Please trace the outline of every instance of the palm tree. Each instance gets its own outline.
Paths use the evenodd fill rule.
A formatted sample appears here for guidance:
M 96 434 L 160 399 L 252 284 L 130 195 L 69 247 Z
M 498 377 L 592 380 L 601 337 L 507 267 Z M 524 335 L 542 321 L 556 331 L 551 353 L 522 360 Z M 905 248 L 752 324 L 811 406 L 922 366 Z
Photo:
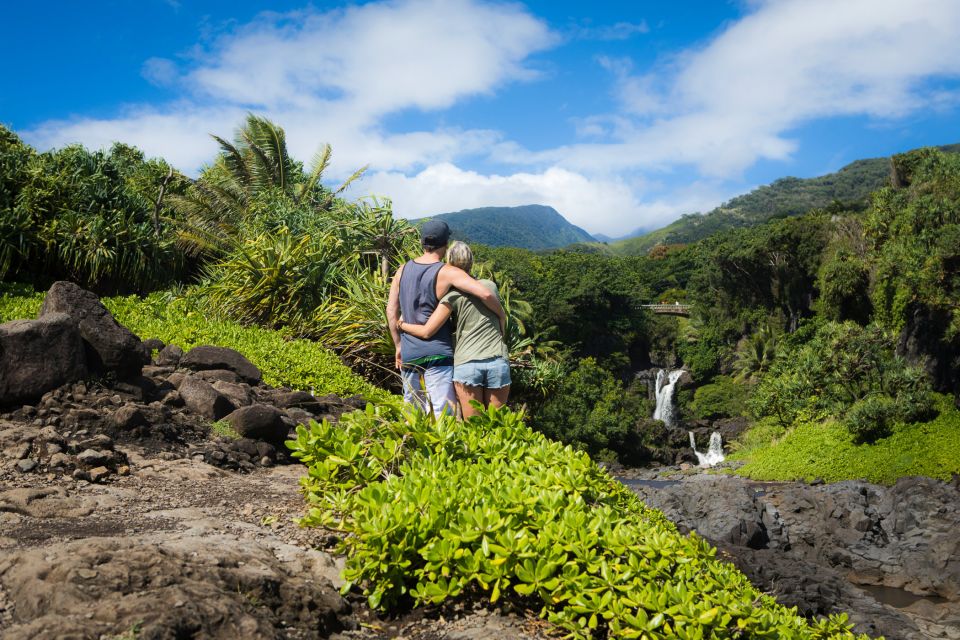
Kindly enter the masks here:
M 173 206 L 184 218 L 180 239 L 191 254 L 221 254 L 236 245 L 243 228 L 265 212 L 268 218 L 275 215 L 279 203 L 287 202 L 303 214 L 319 214 L 330 210 L 336 199 L 351 183 L 362 175 L 366 167 L 357 170 L 335 190 L 328 190 L 320 184 L 323 173 L 330 164 L 331 147 L 325 144 L 314 157 L 311 170 L 305 173 L 300 164 L 292 159 L 288 153 L 284 129 L 265 118 L 250 113 L 244 124 L 236 133 L 232 143 L 218 136 L 211 136 L 220 144 L 221 152 L 214 164 L 205 170 L 188 194 L 171 198 Z
M 768 324 L 761 327 L 749 337 L 746 341 L 737 351 L 734 367 L 737 372 L 737 379 L 748 380 L 767 371 L 775 358 L 777 350 L 777 334 L 771 326 Z
M 416 249 L 417 230 L 405 220 L 394 218 L 392 212 L 392 202 L 388 199 L 371 198 L 367 201 L 361 201 L 349 205 L 352 210 L 352 220 L 347 224 L 356 236 L 361 251 L 375 255 L 378 261 L 381 275 L 384 279 L 389 278 L 392 271 L 393 263 L 397 258 Z

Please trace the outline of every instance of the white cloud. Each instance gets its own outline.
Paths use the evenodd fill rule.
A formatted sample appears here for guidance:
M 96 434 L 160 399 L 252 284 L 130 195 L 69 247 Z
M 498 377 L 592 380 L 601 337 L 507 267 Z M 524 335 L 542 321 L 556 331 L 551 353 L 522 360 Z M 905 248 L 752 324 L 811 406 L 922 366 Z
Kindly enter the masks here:
M 524 63 L 532 53 L 554 45 L 558 39 L 543 22 L 515 4 L 489 4 L 473 0 L 401 0 L 369 3 L 325 12 L 310 9 L 284 14 L 264 13 L 251 23 L 215 40 L 208 50 L 194 51 L 192 67 L 180 70 L 168 59 L 150 58 L 141 71 L 149 81 L 160 84 L 176 83 L 188 93 L 167 105 L 130 107 L 117 117 L 105 119 L 81 118 L 43 123 L 24 137 L 42 148 L 78 141 L 97 148 L 118 139 L 139 145 L 150 155 L 163 155 L 183 169 L 193 172 L 212 157 L 215 147 L 207 134 L 229 135 L 248 110 L 267 115 L 285 128 L 292 153 L 308 159 L 322 142 L 331 142 L 341 161 L 333 169 L 344 175 L 367 162 L 385 170 L 408 170 L 486 150 L 499 136 L 495 132 L 448 127 L 440 130 L 393 133 L 382 130 L 382 117 L 406 109 L 435 110 L 445 108 L 466 97 L 489 94 L 507 83 L 536 77 L 536 70 Z
M 795 151 L 798 143 L 790 137 L 791 131 L 814 119 L 861 115 L 892 120 L 926 108 L 952 102 L 942 91 L 929 88 L 930 79 L 960 77 L 960 3 L 953 0 L 919 0 L 909 3 L 896 0 L 771 0 L 749 3 L 756 11 L 733 23 L 704 47 L 677 54 L 657 69 L 636 75 L 627 61 L 602 58 L 597 61 L 615 76 L 622 116 L 632 117 L 631 126 L 612 129 L 610 143 L 570 145 L 535 153 L 514 150 L 513 160 L 521 164 L 558 164 L 582 171 L 617 171 L 694 165 L 707 176 L 733 176 L 762 159 L 783 160 Z
M 715 205 L 729 195 L 717 190 L 714 186 L 696 183 L 674 192 L 668 197 L 653 197 L 641 200 L 637 193 L 643 190 L 643 184 L 632 184 L 620 178 L 593 178 L 558 167 L 553 167 L 537 173 L 515 173 L 511 175 L 484 175 L 445 163 L 431 166 L 412 176 L 397 172 L 379 172 L 366 176 L 358 186 L 350 188 L 352 195 L 370 194 L 391 196 L 395 211 L 400 217 L 415 218 L 462 209 L 489 206 L 516 206 L 534 203 L 552 206 L 571 222 L 591 232 L 615 235 L 640 227 L 658 226 L 665 217 L 675 218 L 682 214 L 706 209 Z
M 249 110 L 263 114 L 284 126 L 293 155 L 306 161 L 324 141 L 332 143 L 336 159 L 328 177 L 339 179 L 365 163 L 372 167 L 361 188 L 392 197 L 401 215 L 415 215 L 487 205 L 550 204 L 587 230 L 616 234 L 636 227 L 663 224 L 683 213 L 710 209 L 731 194 L 722 182 L 762 160 L 786 160 L 799 149 L 798 129 L 810 121 L 837 116 L 868 116 L 887 123 L 925 109 L 955 110 L 960 98 L 950 83 L 960 76 L 960 1 L 948 0 L 742 0 L 747 15 L 731 23 L 709 41 L 643 68 L 628 58 L 596 57 L 611 77 L 617 110 L 576 117 L 552 148 L 527 150 L 505 133 L 456 123 L 418 131 L 391 131 L 388 117 L 411 110 L 440 112 L 469 97 L 490 96 L 510 83 L 542 78 L 530 57 L 561 42 L 556 32 L 520 5 L 468 0 L 383 0 L 326 11 L 311 8 L 286 14 L 267 13 L 195 50 L 184 64 L 154 57 L 145 62 L 141 73 L 152 82 L 181 92 L 170 104 L 128 106 L 112 119 L 78 118 L 44 123 L 23 136 L 42 149 L 77 141 L 98 148 L 120 139 L 167 158 L 183 170 L 195 170 L 212 158 L 217 147 L 207 134 L 229 135 Z M 645 32 L 645 21 L 624 22 L 605 27 L 576 27 L 567 38 L 618 39 Z M 673 173 L 671 184 L 676 186 L 678 169 L 696 168 L 688 187 L 650 188 L 658 172 Z M 463 169 L 478 157 L 499 168 L 498 174 L 484 175 Z

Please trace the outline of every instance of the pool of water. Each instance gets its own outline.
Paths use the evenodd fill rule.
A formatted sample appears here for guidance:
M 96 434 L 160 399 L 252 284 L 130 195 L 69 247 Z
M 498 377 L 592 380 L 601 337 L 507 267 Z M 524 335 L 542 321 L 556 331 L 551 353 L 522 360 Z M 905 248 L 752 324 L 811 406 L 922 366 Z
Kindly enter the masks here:
M 856 585 L 861 589 L 874 597 L 877 601 L 895 608 L 905 608 L 918 602 L 925 601 L 935 605 L 947 603 L 947 599 L 936 596 L 924 596 L 915 594 L 900 588 L 886 586 L 870 585 Z
M 631 479 L 618 477 L 617 480 L 629 488 L 637 487 L 641 487 L 658 489 L 681 484 L 681 482 L 677 480 L 665 480 L 643 479 Z

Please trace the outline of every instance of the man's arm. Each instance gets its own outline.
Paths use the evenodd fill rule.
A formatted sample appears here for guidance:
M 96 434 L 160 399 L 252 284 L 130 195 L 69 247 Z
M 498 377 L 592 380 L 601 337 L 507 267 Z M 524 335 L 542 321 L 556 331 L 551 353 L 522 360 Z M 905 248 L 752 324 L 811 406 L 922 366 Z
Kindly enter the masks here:
M 399 285 L 403 267 L 402 265 L 397 271 L 392 280 L 386 308 L 386 313 L 389 330 L 395 347 L 395 366 L 400 370 L 402 363 L 400 346 L 401 344 L 400 332 L 397 326 L 400 316 L 399 293 Z
M 449 318 L 452 312 L 451 308 L 448 304 L 442 303 L 434 310 L 426 324 L 411 324 L 406 322 L 402 322 L 402 331 L 410 334 L 416 337 L 426 340 L 432 337 L 443 325 Z
M 497 315 L 500 320 L 501 332 L 505 331 L 506 315 L 497 295 L 461 269 L 450 265 L 444 265 L 439 274 L 442 278 L 437 285 L 447 285 L 443 291 L 438 291 L 438 297 L 445 295 L 449 288 L 453 287 L 464 293 L 471 295 L 482 301 L 487 307 Z

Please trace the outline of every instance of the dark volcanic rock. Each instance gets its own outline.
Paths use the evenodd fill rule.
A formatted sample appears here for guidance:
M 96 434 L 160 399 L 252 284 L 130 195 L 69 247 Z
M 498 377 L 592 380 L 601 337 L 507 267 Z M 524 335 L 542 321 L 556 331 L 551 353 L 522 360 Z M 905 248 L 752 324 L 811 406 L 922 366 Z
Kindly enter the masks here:
M 196 371 L 224 369 L 235 373 L 248 384 L 259 384 L 262 380 L 262 374 L 259 369 L 240 353 L 230 348 L 204 345 L 193 348 L 184 356 L 179 361 L 180 366 Z
M 0 406 L 38 399 L 46 392 L 66 383 L 83 378 L 87 373 L 83 342 L 71 317 L 61 313 L 53 313 L 36 320 L 19 320 L 0 325 Z
M 257 404 L 237 409 L 226 418 L 241 437 L 281 444 L 286 437 L 288 432 L 288 426 L 282 421 L 280 411 L 274 407 L 262 404 Z
M 219 420 L 234 411 L 235 407 L 227 397 L 219 392 L 211 384 L 192 376 L 186 376 L 180 383 L 178 388 L 179 394 L 188 409 L 212 420 Z
M 852 481 L 831 484 L 761 483 L 740 478 L 696 475 L 677 483 L 660 486 L 632 482 L 630 486 L 647 503 L 661 510 L 684 530 L 694 530 L 730 554 L 741 569 L 761 588 L 777 595 L 785 603 L 813 616 L 850 610 L 859 631 L 899 638 L 924 638 L 910 616 L 882 606 L 856 586 L 871 585 L 900 589 L 913 594 L 939 597 L 951 602 L 960 601 L 960 541 L 955 534 L 960 528 L 960 487 L 928 478 L 902 478 L 893 488 Z
M 956 389 L 960 376 L 960 344 L 956 339 L 951 341 L 947 338 L 951 321 L 949 312 L 942 310 L 933 310 L 923 306 L 916 306 L 909 313 L 904 327 L 898 339 L 897 353 L 913 364 L 921 366 L 933 380 L 936 388 L 941 391 Z
M 159 366 L 174 366 L 178 365 L 180 360 L 184 354 L 183 350 L 179 346 L 171 344 L 172 345 L 167 345 L 157 354 L 156 363 Z
M 143 341 L 144 346 L 152 353 L 152 351 L 160 351 L 164 349 L 166 345 L 163 341 L 157 338 L 151 338 Z
M 64 313 L 73 318 L 87 346 L 87 365 L 91 370 L 101 372 L 112 371 L 121 377 L 139 375 L 143 366 L 149 363 L 149 352 L 137 336 L 116 321 L 96 295 L 70 282 L 58 281 L 47 292 L 40 313 L 41 317 L 53 313 Z

